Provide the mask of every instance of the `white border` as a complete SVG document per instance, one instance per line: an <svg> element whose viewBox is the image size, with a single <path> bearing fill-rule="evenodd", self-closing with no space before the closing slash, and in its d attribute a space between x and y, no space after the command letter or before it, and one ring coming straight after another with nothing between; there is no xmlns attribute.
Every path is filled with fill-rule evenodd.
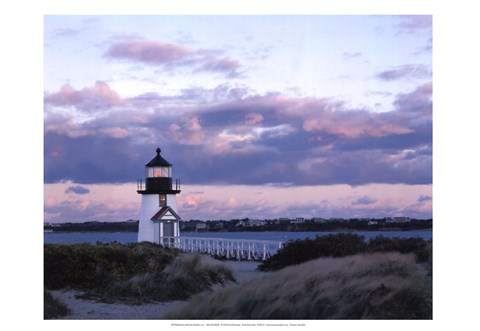
<svg viewBox="0 0 480 331"><path fill-rule="evenodd" d="M3 309L4 325L12 323L19 329L30 326L52 330L68 328L73 330L88 327L124 326L140 323L169 328L170 321L110 321L106 324L85 321L81 323L43 320L42 240L35 233L42 230L43 208L43 15L87 14L92 15L177 14L186 15L299 14L433 14L434 18L434 156L434 321L377 321L373 322L319 321L306 322L309 327L337 328L342 327L360 330L392 329L459 328L477 325L475 300L478 293L474 256L469 256L479 249L474 245L477 234L476 196L478 164L476 153L478 125L475 117L479 107L475 98L478 94L478 49L477 42L478 20L474 3L462 0L453 2L425 1L349 0L326 1L319 4L315 1L254 0L234 1L219 0L213 1L181 0L166 4L162 1L146 0L125 1L99 0L68 1L63 0L20 0L13 2L2 1L0 15L2 88L1 135L3 157L1 171L7 179L4 183L4 239L2 243L3 285L9 289L3 298L8 307ZM19 197L28 196L28 203Z"/></svg>

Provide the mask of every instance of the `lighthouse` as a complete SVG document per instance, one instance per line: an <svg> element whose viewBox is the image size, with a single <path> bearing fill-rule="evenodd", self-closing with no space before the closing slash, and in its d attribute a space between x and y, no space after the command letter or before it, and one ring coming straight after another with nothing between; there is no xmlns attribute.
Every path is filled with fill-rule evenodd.
<svg viewBox="0 0 480 331"><path fill-rule="evenodd" d="M180 237L180 230L179 225L180 217L177 212L176 195L181 192L180 187L180 181L177 179L174 187L172 179L172 165L160 155L161 149L157 148L155 157L145 165L145 180L141 179L137 181L137 193L142 195L141 208L138 235L138 242L146 241L161 244L175 242L175 237Z"/></svg>

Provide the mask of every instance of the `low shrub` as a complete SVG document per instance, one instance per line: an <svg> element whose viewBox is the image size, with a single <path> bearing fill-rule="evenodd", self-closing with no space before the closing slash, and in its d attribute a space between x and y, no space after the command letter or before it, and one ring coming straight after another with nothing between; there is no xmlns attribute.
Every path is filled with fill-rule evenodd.
<svg viewBox="0 0 480 331"><path fill-rule="evenodd" d="M193 297L184 307L162 317L168 319L226 319L230 320L245 319L423 319L432 319L432 294L431 279L425 276L415 262L414 254L384 253L373 253L337 258L320 258L272 272L246 283L230 286L211 293L205 292Z"/></svg>
<svg viewBox="0 0 480 331"><path fill-rule="evenodd" d="M123 245L118 243L110 244L97 244L86 244L67 245L49 244L44 246L44 282L45 288L50 290L68 288L84 291L79 297L107 302L123 302L135 304L154 301L180 300L185 299L218 283L223 283L228 280L235 280L233 272L220 262L207 264L197 255L187 255L181 256L179 251L167 249L151 243L135 243Z"/></svg>
<svg viewBox="0 0 480 331"><path fill-rule="evenodd" d="M367 242L363 236L348 233L346 234L341 233L322 236L318 236L314 239L301 239L287 242L277 253L261 263L257 269L261 271L271 271L278 270L290 265L294 265L320 257L340 257L364 253L387 252L397 252L405 254L411 253L415 254L417 262L432 262L432 242L419 238L388 238L381 236L376 237Z"/></svg>
<svg viewBox="0 0 480 331"><path fill-rule="evenodd" d="M125 279L139 273L160 272L170 263L174 260L179 253L150 243L135 243L123 245L117 243L113 244L76 244L72 245L56 244L44 244L44 284L47 289L59 289L67 287L78 289L90 289L105 286L118 279Z"/></svg>
<svg viewBox="0 0 480 331"><path fill-rule="evenodd" d="M70 312L69 308L63 303L57 299L53 297L51 293L48 291L44 291L44 319L54 319L68 315Z"/></svg>
<svg viewBox="0 0 480 331"><path fill-rule="evenodd" d="M402 239L397 237L393 238L389 238L380 236L373 238L368 242L367 251L372 252L388 252L413 253L415 254L416 260L418 262L430 262L432 257L432 242L425 240L421 238L404 238Z"/></svg>
<svg viewBox="0 0 480 331"><path fill-rule="evenodd" d="M318 236L314 239L301 239L287 242L278 252L263 262L258 266L258 270L267 271L278 270L286 266L297 264L320 257L341 257L361 253L366 250L366 244L363 236L347 233L345 234L334 234L322 236Z"/></svg>

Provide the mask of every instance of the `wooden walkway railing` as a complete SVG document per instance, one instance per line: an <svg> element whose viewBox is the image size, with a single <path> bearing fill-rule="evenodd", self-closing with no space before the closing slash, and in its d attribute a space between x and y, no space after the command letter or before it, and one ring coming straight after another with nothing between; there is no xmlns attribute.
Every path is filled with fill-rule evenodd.
<svg viewBox="0 0 480 331"><path fill-rule="evenodd" d="M247 260L264 260L275 254L275 252L283 246L283 243L278 241L265 241L257 240L235 239L211 238L189 237L185 237L160 237L160 244L166 247L176 248L186 252L193 252L221 256L228 259Z"/></svg>

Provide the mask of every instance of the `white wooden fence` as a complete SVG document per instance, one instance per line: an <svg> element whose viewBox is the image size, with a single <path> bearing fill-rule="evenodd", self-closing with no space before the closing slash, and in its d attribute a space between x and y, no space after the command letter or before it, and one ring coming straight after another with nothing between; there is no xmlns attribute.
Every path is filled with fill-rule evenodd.
<svg viewBox="0 0 480 331"><path fill-rule="evenodd" d="M283 243L278 241L267 241L255 240L235 239L211 238L189 237L160 237L160 244L166 247L176 248L186 252L194 252L220 256L230 259L245 260L264 260L268 258L284 245Z"/></svg>

